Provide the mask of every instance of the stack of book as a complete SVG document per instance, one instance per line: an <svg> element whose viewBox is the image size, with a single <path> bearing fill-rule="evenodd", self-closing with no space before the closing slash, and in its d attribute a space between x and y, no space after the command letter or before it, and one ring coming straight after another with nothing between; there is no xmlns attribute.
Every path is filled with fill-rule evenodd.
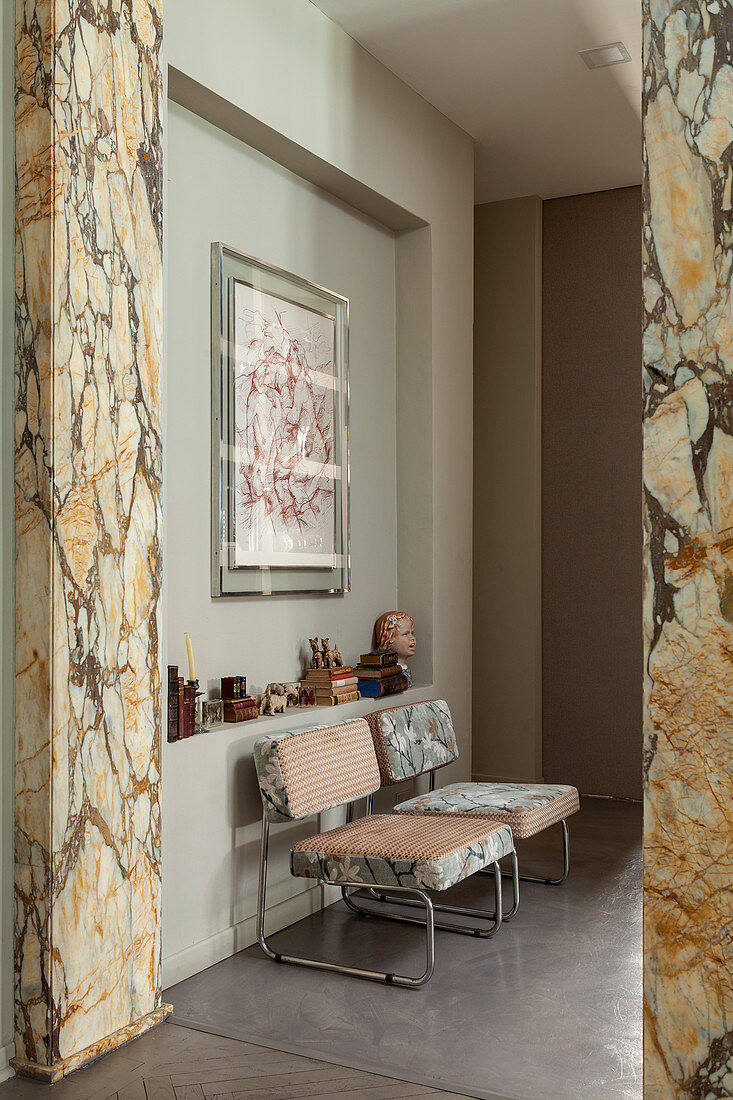
<svg viewBox="0 0 733 1100"><path fill-rule="evenodd" d="M246 678L242 676L221 677L221 695L223 703L223 721L228 722L241 722L259 717L259 711L255 699L246 693Z"/></svg>
<svg viewBox="0 0 733 1100"><path fill-rule="evenodd" d="M333 706L348 702L357 701L360 697L356 674L351 666L326 669L320 668L309 669L302 683L315 692L315 706Z"/></svg>
<svg viewBox="0 0 733 1100"><path fill-rule="evenodd" d="M229 677L222 677L220 681L221 689L221 700L239 700L247 697L246 677L242 676L233 676Z"/></svg>
<svg viewBox="0 0 733 1100"><path fill-rule="evenodd" d="M196 732L195 714L196 710L196 684L184 681L184 678L178 675L178 666L168 666L168 716L167 739L170 742L190 737Z"/></svg>
<svg viewBox="0 0 733 1100"><path fill-rule="evenodd" d="M364 697L373 698L379 698L403 692L409 686L396 654L391 652L378 651L370 654L362 654L359 663L355 669L360 694Z"/></svg>
<svg viewBox="0 0 733 1100"><path fill-rule="evenodd" d="M168 724L167 739L169 743L175 741L183 737L183 696L184 682L183 678L178 676L178 666L168 666Z"/></svg>
<svg viewBox="0 0 733 1100"><path fill-rule="evenodd" d="M223 718L225 722L240 722L257 718L259 715L257 704L253 697L246 696L240 699L223 701Z"/></svg>

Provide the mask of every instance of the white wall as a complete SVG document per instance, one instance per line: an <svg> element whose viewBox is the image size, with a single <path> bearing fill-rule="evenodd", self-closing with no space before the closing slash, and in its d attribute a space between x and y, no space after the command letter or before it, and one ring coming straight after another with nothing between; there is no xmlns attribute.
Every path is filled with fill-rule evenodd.
<svg viewBox="0 0 733 1100"><path fill-rule="evenodd" d="M197 636L201 679L241 668L253 684L296 672L297 640L317 630L336 637L352 658L367 643L374 614L392 600L416 614L423 651L417 675L433 684L410 696L444 695L453 709L463 756L451 777L470 775L471 609L471 531L473 154L471 140L370 57L306 0L210 0L204 22L196 0L178 0L166 9L165 38L169 64L304 153L407 212L427 226L396 238L177 107L170 109L168 143L167 498L166 661L183 665L182 630ZM352 296L352 527L353 591L349 596L212 602L208 597L208 243L218 238ZM251 759L252 742L260 733L299 722L290 716L243 730L232 728L164 748L164 982L170 983L252 941L259 806ZM271 925L284 925L322 902L320 887L306 892L287 875L284 859L290 841L303 827L279 829L273 877ZM186 446L193 501L184 520L184 482L176 457ZM385 402L376 400L372 374L385 386ZM378 493L368 468L373 462L384 484ZM397 511L390 473L397 466ZM184 588L192 600L189 613L181 606ZM367 710L358 703L338 717Z"/></svg>
<svg viewBox="0 0 733 1100"><path fill-rule="evenodd" d="M167 378L166 591L169 659L185 667L184 631L190 630L198 657L197 673L203 686L219 675L246 672L251 690L263 690L269 681L297 679L302 673L301 651L315 634L337 641L346 660L351 661L370 646L372 624L379 613L394 606L397 586L396 509L395 259L393 234L356 214L222 131L171 102L168 113ZM218 240L345 295L350 299L351 491L352 589L345 597L262 597L210 599L208 503L211 483L209 420L211 379L209 322L210 242Z"/></svg>
<svg viewBox="0 0 733 1100"><path fill-rule="evenodd" d="M381 611L394 607L397 596L396 528L395 236L181 107L168 104L167 213L166 527L165 616L168 659L186 669L184 631L191 632L197 656L197 674L203 687L218 688L217 676L245 672L251 690L263 690L269 680L292 680L302 675L302 653L309 635L330 636L349 662L370 646L372 622ZM343 597L210 598L210 542L207 505L211 486L209 420L211 379L209 323L210 243L219 240L346 295L350 300L351 485L352 591ZM165 746L165 800L164 949L176 975L250 941L256 889L259 801L253 780L251 745L266 729L260 721L254 726L221 729L193 742ZM308 904L320 904L322 894L274 863L272 903L309 893ZM302 910L286 906L280 922L302 915ZM307 725L309 713L291 712L290 721Z"/></svg>
<svg viewBox="0 0 733 1100"><path fill-rule="evenodd" d="M0 1082L9 1076L8 1061L13 1052L13 846L14 666L14 566L13 444L14 264L14 89L13 81L14 5L5 3L0 16L0 105L2 133L2 148L0 156L0 303L0 362L2 366L0 377L0 502L0 605L2 609L0 632L0 719L2 731L0 742L0 933Z"/></svg>

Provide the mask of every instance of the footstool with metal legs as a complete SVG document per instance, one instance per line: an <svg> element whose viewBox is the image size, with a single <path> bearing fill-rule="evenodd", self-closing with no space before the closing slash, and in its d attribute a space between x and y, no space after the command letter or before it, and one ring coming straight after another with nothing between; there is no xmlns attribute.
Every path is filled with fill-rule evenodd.
<svg viewBox="0 0 733 1100"><path fill-rule="evenodd" d="M568 877L570 867L568 818L580 809L578 791L574 786L538 783L458 782L435 790L435 771L458 758L458 746L449 707L443 699L390 708L367 715L375 746L383 785L390 786L429 772L430 791L398 804L392 812L400 816L423 815L501 822L510 826L515 840L528 838L556 824L562 827L563 872L557 877L520 874L520 879L554 886L562 884Z"/></svg>
<svg viewBox="0 0 733 1100"><path fill-rule="evenodd" d="M457 818L424 819L405 815L371 815L297 842L291 850L291 873L341 887L346 900L350 901L349 891L371 886L389 889L390 894L424 908L424 917L391 915L377 911L367 914L382 919L395 919L425 927L427 942L427 963L423 974L412 976L358 968L277 952L268 945L264 930L270 824L301 819L373 794L380 786L380 772L368 724L362 719L329 727L319 727L261 739L254 746L254 758L263 805L263 815L256 933L262 950L273 960L403 986L420 986L430 979L434 966L434 928L490 937L502 926L500 859L514 851L511 830L503 824ZM495 911L479 914L491 925L469 928L436 921L429 890L442 891L481 869L490 868L494 876Z"/></svg>

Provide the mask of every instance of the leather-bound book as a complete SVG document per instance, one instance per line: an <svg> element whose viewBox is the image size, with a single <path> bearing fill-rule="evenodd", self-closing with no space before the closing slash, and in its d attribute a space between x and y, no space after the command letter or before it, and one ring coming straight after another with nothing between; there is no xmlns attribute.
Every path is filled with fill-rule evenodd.
<svg viewBox="0 0 733 1100"><path fill-rule="evenodd" d="M178 738L183 740L184 734L184 687L185 681L183 677L179 676L178 681Z"/></svg>
<svg viewBox="0 0 733 1100"><path fill-rule="evenodd" d="M357 672L356 670L348 674L348 676L324 680L307 677L306 681L314 686L316 690L330 691L339 688L352 686L355 687L357 680Z"/></svg>
<svg viewBox="0 0 733 1100"><path fill-rule="evenodd" d="M313 682L322 681L329 682L347 678L354 675L354 671L352 666L341 666L331 669L318 669L312 668L307 671L306 679Z"/></svg>
<svg viewBox="0 0 733 1100"><path fill-rule="evenodd" d="M185 684L183 690L183 737L187 738L194 735L195 729L196 689L193 684Z"/></svg>
<svg viewBox="0 0 733 1100"><path fill-rule="evenodd" d="M401 664L390 665L392 666L378 667L364 667L357 665L353 673L360 679L387 680L404 674Z"/></svg>
<svg viewBox="0 0 733 1100"><path fill-rule="evenodd" d="M315 689L316 695L316 700L328 697L343 698L348 695L353 695L354 692L358 690L358 681L355 677L352 682L343 687L332 687L330 690L326 685L322 688L317 684Z"/></svg>
<svg viewBox="0 0 733 1100"><path fill-rule="evenodd" d="M240 706L239 701L224 701L223 712L223 717L225 722L232 722L236 723L253 719L259 716L258 708L254 703L250 705Z"/></svg>
<svg viewBox="0 0 733 1100"><path fill-rule="evenodd" d="M246 685L246 677L242 676L228 676L220 679L221 689L220 693L222 700L234 700L238 701L245 698L247 694Z"/></svg>
<svg viewBox="0 0 733 1100"><path fill-rule="evenodd" d="M375 651L375 652L361 655L360 662L362 665L370 667L387 667L396 664L398 659L397 654L391 651Z"/></svg>
<svg viewBox="0 0 733 1100"><path fill-rule="evenodd" d="M225 700L225 703L230 707L238 710L250 708L257 705L253 696L246 696L245 697L232 700Z"/></svg>
<svg viewBox="0 0 733 1100"><path fill-rule="evenodd" d="M400 693L406 690L408 685L406 677L403 675L387 680L379 680L359 679L359 690L362 697L375 698L379 698Z"/></svg>
<svg viewBox="0 0 733 1100"><path fill-rule="evenodd" d="M168 705L167 726L167 739L169 743L179 739L179 704L178 681L178 666L168 666L168 692L167 701Z"/></svg>
<svg viewBox="0 0 733 1100"><path fill-rule="evenodd" d="M352 690L338 696L334 695L328 696L320 696L316 693L316 706L334 706L349 702L360 700L360 692L357 690Z"/></svg>

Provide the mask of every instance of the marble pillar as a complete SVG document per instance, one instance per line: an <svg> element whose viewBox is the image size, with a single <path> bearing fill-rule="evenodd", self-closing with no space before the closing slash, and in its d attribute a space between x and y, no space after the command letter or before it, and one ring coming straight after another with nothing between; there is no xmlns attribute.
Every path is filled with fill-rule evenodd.
<svg viewBox="0 0 733 1100"><path fill-rule="evenodd" d="M733 1096L733 318L731 280L733 264L733 9L729 0L644 0L644 358L645 606L645 1096L653 1099Z"/></svg>
<svg viewBox="0 0 733 1100"><path fill-rule="evenodd" d="M162 249L161 74L161 0L16 0L16 331L15 456L16 516L16 658L15 961L16 1070L52 1081L146 1029L167 1013L160 994L160 678Z"/></svg>

